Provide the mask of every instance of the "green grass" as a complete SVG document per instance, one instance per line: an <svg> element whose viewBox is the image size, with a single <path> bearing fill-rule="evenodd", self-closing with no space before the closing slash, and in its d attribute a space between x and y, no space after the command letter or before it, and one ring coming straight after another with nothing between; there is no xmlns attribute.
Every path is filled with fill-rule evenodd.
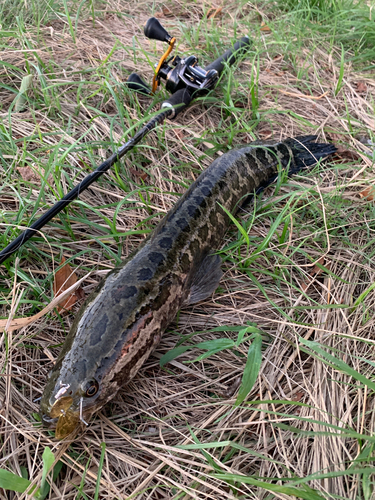
<svg viewBox="0 0 375 500"><path fill-rule="evenodd" d="M371 69L375 61L375 31L373 14L371 6L362 1L350 0L334 0L330 1L320 0L306 0L300 1L288 0L284 1L278 1L278 6L286 13L282 20L292 23L293 28L298 30L303 29L309 34L328 41L333 47L341 44L348 51L352 52L349 60Z"/></svg>
<svg viewBox="0 0 375 500"><path fill-rule="evenodd" d="M87 17L90 13L95 15L94 5L99 8L106 4L99 0L91 0L84 2L81 0L71 0L68 2L65 0L30 0L27 5L23 6L13 0L4 0L0 7L0 17L2 24L2 32L1 36L7 36L7 30L23 27L40 29L43 26L48 25L49 22L58 18L66 18L72 31L72 19L76 16Z"/></svg>

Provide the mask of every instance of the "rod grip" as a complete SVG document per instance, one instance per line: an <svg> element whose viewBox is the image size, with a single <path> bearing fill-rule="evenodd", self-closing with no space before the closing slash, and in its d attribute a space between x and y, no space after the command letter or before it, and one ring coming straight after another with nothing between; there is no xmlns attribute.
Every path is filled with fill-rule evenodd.
<svg viewBox="0 0 375 500"><path fill-rule="evenodd" d="M248 36L245 36L238 41L234 44L233 48L229 49L223 54L218 58L207 66L205 68L206 71L214 69L219 73L219 77L225 66L225 62L231 65L235 62L238 57L248 50L252 42Z"/></svg>
<svg viewBox="0 0 375 500"><path fill-rule="evenodd" d="M175 119L179 113L180 113L188 107L192 99L190 92L185 88L179 90L172 94L170 98L163 102L161 108L166 109L171 108L171 114L167 117L170 119Z"/></svg>

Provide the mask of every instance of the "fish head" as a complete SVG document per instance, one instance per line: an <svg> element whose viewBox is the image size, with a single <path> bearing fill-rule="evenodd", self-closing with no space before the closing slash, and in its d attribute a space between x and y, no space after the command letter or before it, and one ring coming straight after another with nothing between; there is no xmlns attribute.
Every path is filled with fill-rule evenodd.
<svg viewBox="0 0 375 500"><path fill-rule="evenodd" d="M56 438L62 439L69 435L76 429L80 422L87 423L93 413L103 405L100 402L102 384L98 381L97 373L90 374L89 376L83 376L78 366L66 362L62 367L59 363L51 372L42 397L40 407L40 414L44 425L50 429L56 429L55 434ZM85 371L88 366L84 365Z"/></svg>
<svg viewBox="0 0 375 500"><path fill-rule="evenodd" d="M169 281L164 281L162 286L153 282L149 285L140 286L127 283L121 276L121 267L108 275L105 281L88 299L77 315L74 321L47 382L42 396L40 411L42 420L46 427L56 428L56 438L62 439L75 430L81 422L86 423L94 413L114 397L118 390L134 376L152 351L160 338L161 319L154 319L153 301L166 307L168 315L174 316L176 312L174 288L171 292ZM138 275L140 267L134 259L129 262L128 276ZM165 301L171 295L173 300ZM158 315L163 315L158 307ZM175 307L171 313L170 307Z"/></svg>

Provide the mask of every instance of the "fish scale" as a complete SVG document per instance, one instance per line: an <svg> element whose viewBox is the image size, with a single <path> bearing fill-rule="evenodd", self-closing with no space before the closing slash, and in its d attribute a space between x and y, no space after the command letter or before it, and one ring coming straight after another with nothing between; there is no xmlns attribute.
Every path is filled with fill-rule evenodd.
<svg viewBox="0 0 375 500"><path fill-rule="evenodd" d="M278 143L257 144L230 151L214 161L198 178L138 249L118 267L111 271L88 298L78 313L47 383L41 402L41 412L44 423L50 426L57 425L57 437L63 438L74 429L80 417L86 420L116 394L119 389L130 381L159 342L162 334L182 306L207 298L216 288L221 276L220 259L212 254L218 247L231 220L226 212L234 212L275 178L280 170L288 167L291 173L310 165L334 152L336 148L332 145L314 143L316 136L304 136ZM84 390L94 385L96 393L89 398ZM60 403L63 397L66 405Z"/></svg>

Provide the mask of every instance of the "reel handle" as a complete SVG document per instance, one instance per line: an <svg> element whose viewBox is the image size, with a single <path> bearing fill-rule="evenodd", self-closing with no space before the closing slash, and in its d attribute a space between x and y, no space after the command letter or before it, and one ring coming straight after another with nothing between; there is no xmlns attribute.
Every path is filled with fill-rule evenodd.
<svg viewBox="0 0 375 500"><path fill-rule="evenodd" d="M205 68L206 71L214 69L219 73L219 77L225 66L225 62L231 65L236 61L237 57L246 51L250 47L251 43L250 39L247 35L235 43L234 48L229 49L223 54L218 58L207 66Z"/></svg>
<svg viewBox="0 0 375 500"><path fill-rule="evenodd" d="M138 74L134 73L133 73L131 74L130 74L126 82L125 83L130 89L143 94L149 95L152 93L151 88Z"/></svg>
<svg viewBox="0 0 375 500"><path fill-rule="evenodd" d="M172 39L172 38L161 24L157 18L152 17L147 20L144 26L144 33L147 38L169 43Z"/></svg>

